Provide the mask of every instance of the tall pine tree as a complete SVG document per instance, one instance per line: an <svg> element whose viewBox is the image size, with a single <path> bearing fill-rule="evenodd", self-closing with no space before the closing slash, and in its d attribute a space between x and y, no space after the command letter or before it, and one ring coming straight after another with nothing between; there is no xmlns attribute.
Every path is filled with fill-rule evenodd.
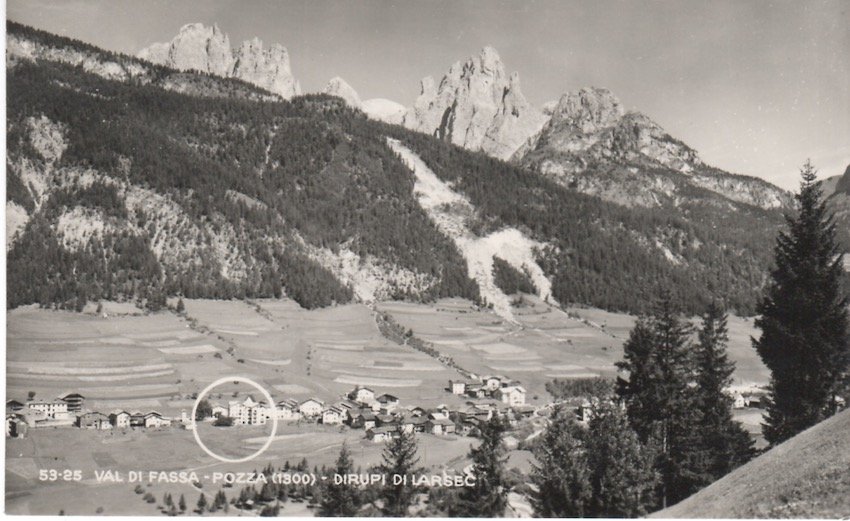
<svg viewBox="0 0 850 521"><path fill-rule="evenodd" d="M675 312L669 293L663 293L653 316L639 319L624 347L624 360L616 365L628 373L628 380L619 382L618 393L625 402L629 421L643 443L653 446L657 452L656 467L661 477L658 495L662 507L678 502L697 490L701 484L699 455L697 451L697 434L694 429L698 415L693 384L694 367L690 343L691 327Z"/></svg>
<svg viewBox="0 0 850 521"><path fill-rule="evenodd" d="M729 360L726 351L728 340L727 316L719 304L714 301L703 316L696 348L696 379L697 405L700 415L698 431L703 460L704 485L709 484L749 460L754 454L753 441L740 423L733 420L732 413L733 400L725 390L731 385L736 364Z"/></svg>
<svg viewBox="0 0 850 521"><path fill-rule="evenodd" d="M582 427L578 425L572 412L562 407L556 409L549 424L543 432L533 450L536 462L532 468L531 479L536 489L529 499L536 516L573 518L584 517L587 513L592 494L586 454L583 447L583 436Z"/></svg>
<svg viewBox="0 0 850 521"><path fill-rule="evenodd" d="M417 455L417 445L414 433L402 431L388 442L382 454L383 460L378 471L386 476L387 483L382 489L379 496L382 501L381 511L384 516L393 517L406 517L415 496L415 487L411 484L412 476L417 470L419 459ZM394 483L394 476L407 477L403 482Z"/></svg>
<svg viewBox="0 0 850 521"><path fill-rule="evenodd" d="M471 487L465 487L461 490L456 506L456 511L450 512L451 517L503 517L507 503L508 488L505 482L505 471L504 467L506 459L502 438L507 426L498 416L493 416L489 421L482 425L480 436L481 443L470 450L470 457L473 463L473 473L475 477L475 485Z"/></svg>
<svg viewBox="0 0 850 521"><path fill-rule="evenodd" d="M787 230L780 233L775 248L775 267L758 310L760 315L755 324L762 331L761 338L751 341L767 367L771 370L771 381L763 433L768 442L774 446L835 413L837 408L835 397L846 383L850 356L848 345L848 329L847 298L842 289L843 266L832 215L827 211L813 166L807 161L801 171L802 180L800 191L796 196L799 208L795 215L787 216Z"/></svg>
<svg viewBox="0 0 850 521"><path fill-rule="evenodd" d="M346 482L337 482L335 476L346 477L353 473L353 463L348 448L344 442L334 468L335 477L331 476L324 488L318 514L323 517L355 517L361 505L361 496L356 486Z"/></svg>
<svg viewBox="0 0 850 521"><path fill-rule="evenodd" d="M625 415L618 406L607 399L601 399L593 406L591 416L585 436L586 457L592 498L589 504L588 514L597 517L618 518L627 517L631 518L643 516L655 505L655 491L658 481L658 477L653 467L653 456L651 451L641 444L636 434L632 429Z"/></svg>

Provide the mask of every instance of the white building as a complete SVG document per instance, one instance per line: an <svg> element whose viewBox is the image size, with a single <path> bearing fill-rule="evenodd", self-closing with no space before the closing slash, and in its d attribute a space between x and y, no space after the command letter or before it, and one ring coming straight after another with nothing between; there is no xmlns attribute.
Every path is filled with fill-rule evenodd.
<svg viewBox="0 0 850 521"><path fill-rule="evenodd" d="M516 385L504 387L496 391L496 398L500 399L504 403L511 406L525 405L526 401L526 391L522 386Z"/></svg>
<svg viewBox="0 0 850 521"><path fill-rule="evenodd" d="M475 382L468 380L450 380L449 383L452 394L459 395L464 395L467 391L467 387Z"/></svg>
<svg viewBox="0 0 850 521"><path fill-rule="evenodd" d="M31 401L27 403L27 407L31 410L43 414L46 419L53 420L66 420L70 418L67 402L60 400L53 401Z"/></svg>
<svg viewBox="0 0 850 521"><path fill-rule="evenodd" d="M358 386L353 390L349 393L348 397L356 402L363 404L370 404L374 403L375 399L375 395L374 391L366 387L362 387Z"/></svg>
<svg viewBox="0 0 850 521"><path fill-rule="evenodd" d="M500 388L504 379L504 378L497 376L486 376L484 379L484 384L486 389L490 392L494 392Z"/></svg>
<svg viewBox="0 0 850 521"><path fill-rule="evenodd" d="M345 413L340 407L336 406L332 406L325 409L322 413L322 423L328 425L342 425L345 420L347 415Z"/></svg>
<svg viewBox="0 0 850 521"><path fill-rule="evenodd" d="M212 414L212 418L218 418L222 416L228 416L229 412L229 408L222 405L218 403L214 403L211 408Z"/></svg>
<svg viewBox="0 0 850 521"><path fill-rule="evenodd" d="M128 428L130 425L130 415L127 411L121 410L115 410L110 413L109 418L111 424L116 428Z"/></svg>
<svg viewBox="0 0 850 521"><path fill-rule="evenodd" d="M233 419L234 425L261 425L265 424L269 415L265 402L256 402L250 395L243 401L230 401L229 404L228 416Z"/></svg>
<svg viewBox="0 0 850 521"><path fill-rule="evenodd" d="M309 398L300 404L299 411L303 416L308 417L315 417L321 415L324 407L324 402L318 399L314 398Z"/></svg>
<svg viewBox="0 0 850 521"><path fill-rule="evenodd" d="M275 410L276 415L278 420L283 421L296 421L301 419L302 415L299 409L299 403L293 399L288 399L277 403Z"/></svg>

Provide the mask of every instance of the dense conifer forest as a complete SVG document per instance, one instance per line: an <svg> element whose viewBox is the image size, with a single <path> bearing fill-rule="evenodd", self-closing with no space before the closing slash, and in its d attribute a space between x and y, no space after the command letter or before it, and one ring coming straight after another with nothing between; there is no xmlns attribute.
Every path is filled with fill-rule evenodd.
<svg viewBox="0 0 850 521"><path fill-rule="evenodd" d="M400 127L372 121L337 98L308 94L288 102L259 99L253 95L209 96L203 88L192 94L164 90L154 79L175 72L149 65L152 76L141 80L111 81L69 65L41 60L15 62L8 72L8 197L31 215L9 253L9 306L37 303L78 309L84 301L112 298L162 302L165 296L235 298L289 295L307 308L351 301L354 291L311 255L311 249L346 250L419 275L433 282L423 291L401 288L392 297L426 300L453 295L479 301L478 286L468 276L465 261L451 239L440 233L414 198L412 174L387 144L387 137L397 138L416 152L436 174L470 199L477 211L472 229L481 236L511 225L548 246L538 253L538 262L552 281L557 301L639 313L661 286L671 288L673 303L685 312L698 312L717 297L738 313L751 314L769 266L772 237L782 221L782 214L728 201L708 191L678 208L625 208L569 189L515 166ZM48 168L30 139L28 121L43 117L61 126L67 146L53 171L95 172L106 180L52 186L40 200L21 174L28 168ZM200 255L178 262L158 252L153 240L165 233L177 241L199 244L197 251L214 251L216 234L225 233L245 266L238 275L223 276L221 255ZM137 187L165 196L178 206L191 224L165 227L127 204L128 192ZM89 212L114 225L79 248L67 248L57 234L57 222L69 211ZM100 51L80 43L10 24L9 31L92 52ZM530 290L524 279L498 265L497 279L509 289ZM222 79L223 85L239 87L242 82Z"/></svg>

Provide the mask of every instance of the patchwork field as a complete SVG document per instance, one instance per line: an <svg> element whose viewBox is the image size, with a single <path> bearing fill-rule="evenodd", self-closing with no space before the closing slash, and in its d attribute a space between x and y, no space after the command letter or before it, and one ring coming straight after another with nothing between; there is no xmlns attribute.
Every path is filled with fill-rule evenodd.
<svg viewBox="0 0 850 521"><path fill-rule="evenodd" d="M375 310L361 303L307 311L288 300L228 301L187 300L185 316L165 312L153 314L113 312L121 306L105 306L109 313L73 313L26 307L7 312L7 397L24 400L29 392L48 400L71 390L86 396L86 408L106 412L115 409L157 410L173 417L192 408L195 394L222 376L248 377L266 388L276 400L312 397L334 402L356 385L368 385L377 392L398 395L403 406L461 405L465 400L446 392L447 382L461 375L427 354L386 339L377 327L376 312L388 313L396 322L465 369L478 374L500 374L519 380L528 390L528 403L542 405L551 400L543 386L555 377L613 376L634 317L589 309L559 310L533 297L526 297L513 311L516 322L507 322L492 312L460 299L444 299L432 304L378 303ZM236 471L242 467L215 462L196 445L190 432L180 430L116 433L63 428L33 430L27 439L7 439L7 509L10 513L93 514L101 506L104 513L158 513L155 505L146 505L128 484L93 484L93 469L155 470L216 469ZM378 461L382 445L365 441L363 431L309 424L282 425L268 452L241 470L252 470L270 462L296 461L306 456L312 465L330 464L344 440L351 447L355 461L364 468ZM730 355L737 364L736 383L765 383L768 373L748 344L754 332L751 320L732 317L730 321ZM424 464L435 467L463 465L472 439L423 435L420 447ZM252 452L263 442L264 430L204 428L204 439L233 457ZM87 473L83 483L36 484L37 471L46 468L80 468ZM214 389L211 398L221 402L256 391L232 381ZM184 493L195 502L200 491L189 485L154 485L147 487L159 499L164 492ZM760 419L758 411L743 411L738 416L756 434ZM287 505L288 514L310 515L303 505Z"/></svg>
<svg viewBox="0 0 850 521"><path fill-rule="evenodd" d="M10 398L25 399L30 391L47 400L69 390L84 394L89 408L151 408L174 414L193 404L188 398L214 380L227 375L249 377L267 388L276 399L317 397L327 401L335 400L357 384L399 396L404 404L433 405L458 401L445 391L448 380L461 376L430 356L384 338L376 326L375 311L360 303L308 311L289 300L231 301L187 300L185 318L171 313L110 315L82 314L25 307L7 313L7 392ZM389 302L377 304L377 310L389 313L398 323L467 370L480 374L500 374L519 380L528 390L530 403L546 403L545 383L554 378L612 376L635 318L593 309L570 308L565 312L527 295L514 310L515 324L461 299L445 299L432 304ZM766 383L767 371L750 345L749 336L756 334L751 319L730 317L730 357L737 363L736 384ZM248 391L243 386L233 385L232 392Z"/></svg>
<svg viewBox="0 0 850 521"><path fill-rule="evenodd" d="M622 359L622 346L634 324L634 317L592 309L572 308L562 311L534 297L524 296L522 304L514 308L515 323L507 322L488 310L481 309L462 299L445 299L431 305L396 302L379 303L378 308L389 313L403 326L444 354L449 355L463 368L477 374L501 374L521 381L528 390L531 403L548 400L544 384L554 378L611 377L616 373L615 363ZM736 383L766 383L768 372L750 345L749 336L756 334L751 319L730 317L729 355L737 364Z"/></svg>

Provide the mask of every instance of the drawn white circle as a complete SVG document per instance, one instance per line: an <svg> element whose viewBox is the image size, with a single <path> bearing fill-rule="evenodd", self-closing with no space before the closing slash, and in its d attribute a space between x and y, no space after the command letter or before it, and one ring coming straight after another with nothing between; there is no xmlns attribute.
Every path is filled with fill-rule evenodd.
<svg viewBox="0 0 850 521"><path fill-rule="evenodd" d="M270 407L274 408L274 402L268 391L257 383L250 379L238 376L232 377L225 377L215 381L206 387L198 396L193 406L191 418L191 424L194 437L199 446L210 456L220 461L228 463L240 463L249 461L261 455L270 445L275 437L278 423L277 415L272 413L272 429L268 438L262 447L252 454L245 457L237 459L227 458L219 455L210 450L201 440L198 432L195 418L200 400L214 388L219 385L230 382L242 382L252 386L262 393Z"/></svg>

